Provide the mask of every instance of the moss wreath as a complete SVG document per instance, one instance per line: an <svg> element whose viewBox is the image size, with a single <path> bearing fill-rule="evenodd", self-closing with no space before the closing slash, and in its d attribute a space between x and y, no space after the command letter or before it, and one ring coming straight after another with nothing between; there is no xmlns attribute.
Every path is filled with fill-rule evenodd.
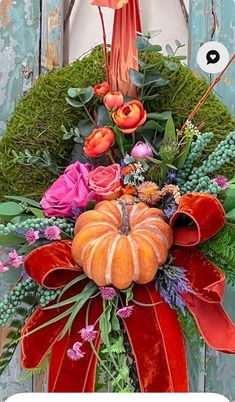
<svg viewBox="0 0 235 402"><path fill-rule="evenodd" d="M54 175L45 170L41 170L31 166L20 165L14 162L13 149L18 152L28 149L33 153L39 150L49 150L52 160L59 166L66 166L70 162L74 141L64 141L61 128L62 124L69 128L75 126L81 118L85 118L83 110L73 108L67 105L65 98L69 87L85 87L101 82L105 79L103 52L99 47L93 51L90 55L63 68L54 71L45 76L41 76L28 93L21 101L17 107L9 123L5 134L0 144L0 198L7 194L22 195L37 199L39 199L54 177ZM176 127L180 128L191 111L208 88L206 81L195 76L193 72L187 67L180 65L177 71L170 71L166 66L167 57L152 52L149 56L149 62L154 63L164 77L169 80L169 84L159 89L160 97L148 103L151 111L155 110L160 112L168 110L172 112ZM201 108L195 118L195 124L206 122L203 131L212 131L215 135L204 154L205 159L227 133L235 130L235 120L226 107L213 93ZM233 171L231 164L227 164L218 172L231 178ZM91 108L95 106L93 101Z"/></svg>

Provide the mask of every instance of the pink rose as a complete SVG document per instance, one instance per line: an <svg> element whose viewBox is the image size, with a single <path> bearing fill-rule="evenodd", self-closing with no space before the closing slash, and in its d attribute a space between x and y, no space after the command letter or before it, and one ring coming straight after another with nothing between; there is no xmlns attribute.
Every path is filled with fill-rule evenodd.
<svg viewBox="0 0 235 402"><path fill-rule="evenodd" d="M111 200L117 198L121 195L121 170L119 164L113 164L109 166L100 166L95 169L89 173L89 185L91 189L95 191L100 200L104 199Z"/></svg>
<svg viewBox="0 0 235 402"><path fill-rule="evenodd" d="M45 193L40 203L40 204L44 211L44 215L48 217L52 216L59 217L73 217L76 213L76 209L86 207L87 203L92 200L96 200L97 198L94 191L90 190L88 184L88 180L89 174L94 167L90 164L84 164L77 162L69 166L68 166L63 175L60 176Z"/></svg>

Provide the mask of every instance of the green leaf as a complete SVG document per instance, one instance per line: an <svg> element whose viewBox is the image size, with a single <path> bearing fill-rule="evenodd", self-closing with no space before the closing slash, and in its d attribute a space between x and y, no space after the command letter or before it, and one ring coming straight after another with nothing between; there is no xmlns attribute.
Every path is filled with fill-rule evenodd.
<svg viewBox="0 0 235 402"><path fill-rule="evenodd" d="M37 202L29 198L25 197L18 196L12 195L14 196L5 196L4 198L15 200L20 202L25 203L29 205L31 205L37 208L40 208L40 204Z"/></svg>
<svg viewBox="0 0 235 402"><path fill-rule="evenodd" d="M82 275L79 275L68 283L63 289L60 294L58 298L58 302L59 302L64 293L71 287L77 283L87 278L88 277L84 274L80 274Z"/></svg>
<svg viewBox="0 0 235 402"><path fill-rule="evenodd" d="M110 320L111 317L112 305L109 303L107 307L104 304L104 310L100 319L100 323L101 337L103 342L107 347L109 344L109 335L111 332L112 328Z"/></svg>
<svg viewBox="0 0 235 402"><path fill-rule="evenodd" d="M145 134L147 132L152 131L156 131L161 129L161 125L157 122L153 120L149 120L142 126L137 129L137 133L140 134Z"/></svg>
<svg viewBox="0 0 235 402"><path fill-rule="evenodd" d="M130 300L131 301L133 298L133 292L132 288L129 288L127 292L126 293L126 302L127 306Z"/></svg>
<svg viewBox="0 0 235 402"><path fill-rule="evenodd" d="M95 286L96 290L97 288L97 287L93 282L89 282L84 288L81 293L79 293L72 297L64 300L63 301L44 308L43 310L49 310L65 306L69 304L78 302L79 300L83 298L86 293L90 291L90 288L92 288Z"/></svg>
<svg viewBox="0 0 235 402"><path fill-rule="evenodd" d="M167 121L165 128L164 137L164 142L168 141L169 140L176 140L176 132L173 118L170 116Z"/></svg>
<svg viewBox="0 0 235 402"><path fill-rule="evenodd" d="M158 121L165 121L169 119L170 113L171 112L165 112L161 113L148 113L148 119Z"/></svg>
<svg viewBox="0 0 235 402"><path fill-rule="evenodd" d="M97 123L98 127L102 127L110 125L110 121L111 122L109 113L107 109L104 105L101 105L97 110L97 119L98 119Z"/></svg>
<svg viewBox="0 0 235 402"><path fill-rule="evenodd" d="M169 56L173 56L174 54L174 52L172 48L168 43L166 46L166 51L168 55Z"/></svg>
<svg viewBox="0 0 235 402"><path fill-rule="evenodd" d="M152 157L147 157L147 159L151 162L155 164L157 164L161 165L162 163L162 161L154 158Z"/></svg>
<svg viewBox="0 0 235 402"><path fill-rule="evenodd" d="M82 107L91 100L94 95L94 92L92 86L90 86L86 88L70 88L68 91L68 96L66 99L69 104L74 107ZM74 100L77 98L78 98L78 100Z"/></svg>
<svg viewBox="0 0 235 402"><path fill-rule="evenodd" d="M144 85L145 77L144 79L144 74L143 74L138 71L133 69L129 69L129 76L132 83L137 87L142 88Z"/></svg>
<svg viewBox="0 0 235 402"><path fill-rule="evenodd" d="M187 159L191 146L191 145L193 138L191 137L188 141L184 147L182 152L177 159L177 161L176 165L178 169L182 169Z"/></svg>
<svg viewBox="0 0 235 402"><path fill-rule="evenodd" d="M230 222L234 222L235 224L235 208L233 209L226 214L227 221L228 219Z"/></svg>
<svg viewBox="0 0 235 402"><path fill-rule="evenodd" d="M117 128L119 127L114 127L114 129L116 141L123 157L125 156L124 141L124 136L122 132Z"/></svg>
<svg viewBox="0 0 235 402"><path fill-rule="evenodd" d="M169 71L177 71L179 69L179 65L178 64L173 62L165 61L164 63L166 67L166 69L167 67Z"/></svg>
<svg viewBox="0 0 235 402"><path fill-rule="evenodd" d="M142 98L142 100L148 101L153 100L159 97L160 95L156 93L156 94L151 95L147 95Z"/></svg>
<svg viewBox="0 0 235 402"><path fill-rule="evenodd" d="M0 245L3 246L14 246L19 244L23 244L25 241L25 239L21 237L17 236L13 234L8 234L0 236Z"/></svg>
<svg viewBox="0 0 235 402"><path fill-rule="evenodd" d="M69 88L68 91L68 96L72 98L76 98L78 96L79 92L77 88Z"/></svg>
<svg viewBox="0 0 235 402"><path fill-rule="evenodd" d="M15 216L21 214L24 210L18 203L14 202L6 202L4 203L0 203L0 215L3 216Z"/></svg>
<svg viewBox="0 0 235 402"><path fill-rule="evenodd" d="M91 134L95 127L93 123L88 119L82 119L78 124L78 128L80 133L83 138L85 138Z"/></svg>
<svg viewBox="0 0 235 402"><path fill-rule="evenodd" d="M227 196L223 205L226 212L228 212L235 208L235 189L230 189L226 191L226 194Z"/></svg>
<svg viewBox="0 0 235 402"><path fill-rule="evenodd" d="M141 52L160 52L162 49L163 48L159 45L152 45L147 39L142 36L138 36L136 40L136 45L137 49Z"/></svg>
<svg viewBox="0 0 235 402"><path fill-rule="evenodd" d="M44 217L43 210L38 208L34 208L32 207L28 209L30 209L30 210L34 215L35 216L38 218L42 218Z"/></svg>

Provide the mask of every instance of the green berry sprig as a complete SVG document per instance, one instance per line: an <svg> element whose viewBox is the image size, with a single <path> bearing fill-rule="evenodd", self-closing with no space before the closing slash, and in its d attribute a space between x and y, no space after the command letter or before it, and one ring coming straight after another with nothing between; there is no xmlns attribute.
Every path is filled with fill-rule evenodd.
<svg viewBox="0 0 235 402"><path fill-rule="evenodd" d="M42 308L47 306L49 304L56 299L57 299L61 292L61 289L51 290L46 289L41 287L39 287L38 290L39 299L39 303Z"/></svg>
<svg viewBox="0 0 235 402"><path fill-rule="evenodd" d="M25 220L25 221L18 224L14 224L10 222L8 224L4 225L5 224L0 224L0 235L5 235L13 232L13 233L22 231L25 232L30 229L40 230L44 230L49 226L53 226L53 225L57 226L64 232L70 236L73 234L74 227L74 223L62 218L50 217L52 218L34 218Z"/></svg>
<svg viewBox="0 0 235 402"><path fill-rule="evenodd" d="M235 132L232 132L227 136L225 140L221 141L215 149L209 156L202 164L201 166L193 168L190 175L188 179L181 188L181 193L186 193L196 191L201 191L205 188L205 192L211 192L216 195L222 190L217 185L210 180L208 176L210 174L216 171L225 164L230 162L235 156ZM207 187L204 186L207 181L208 183ZM208 182L208 178L210 181Z"/></svg>
<svg viewBox="0 0 235 402"><path fill-rule="evenodd" d="M191 145L190 150L185 163L182 169L180 169L177 175L177 179L179 186L183 186L183 185L190 174L193 167L195 163L196 162L200 159L206 146L207 146L214 136L214 134L210 132L211 133L204 133L199 135L196 140L193 141Z"/></svg>

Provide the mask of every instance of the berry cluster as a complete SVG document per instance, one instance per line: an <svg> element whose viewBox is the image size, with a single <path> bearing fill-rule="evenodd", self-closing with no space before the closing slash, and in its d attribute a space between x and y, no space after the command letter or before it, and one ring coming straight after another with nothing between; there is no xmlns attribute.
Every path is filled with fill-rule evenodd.
<svg viewBox="0 0 235 402"><path fill-rule="evenodd" d="M24 235L29 229L35 229L40 231L41 230L43 231L49 226L55 225L59 227L62 231L71 236L73 233L74 227L74 223L68 221L68 220L60 218L53 217L51 218L36 218L28 219L23 222L18 224L14 224L10 222L6 225L0 224L0 235L5 235L13 232L16 233Z"/></svg>

